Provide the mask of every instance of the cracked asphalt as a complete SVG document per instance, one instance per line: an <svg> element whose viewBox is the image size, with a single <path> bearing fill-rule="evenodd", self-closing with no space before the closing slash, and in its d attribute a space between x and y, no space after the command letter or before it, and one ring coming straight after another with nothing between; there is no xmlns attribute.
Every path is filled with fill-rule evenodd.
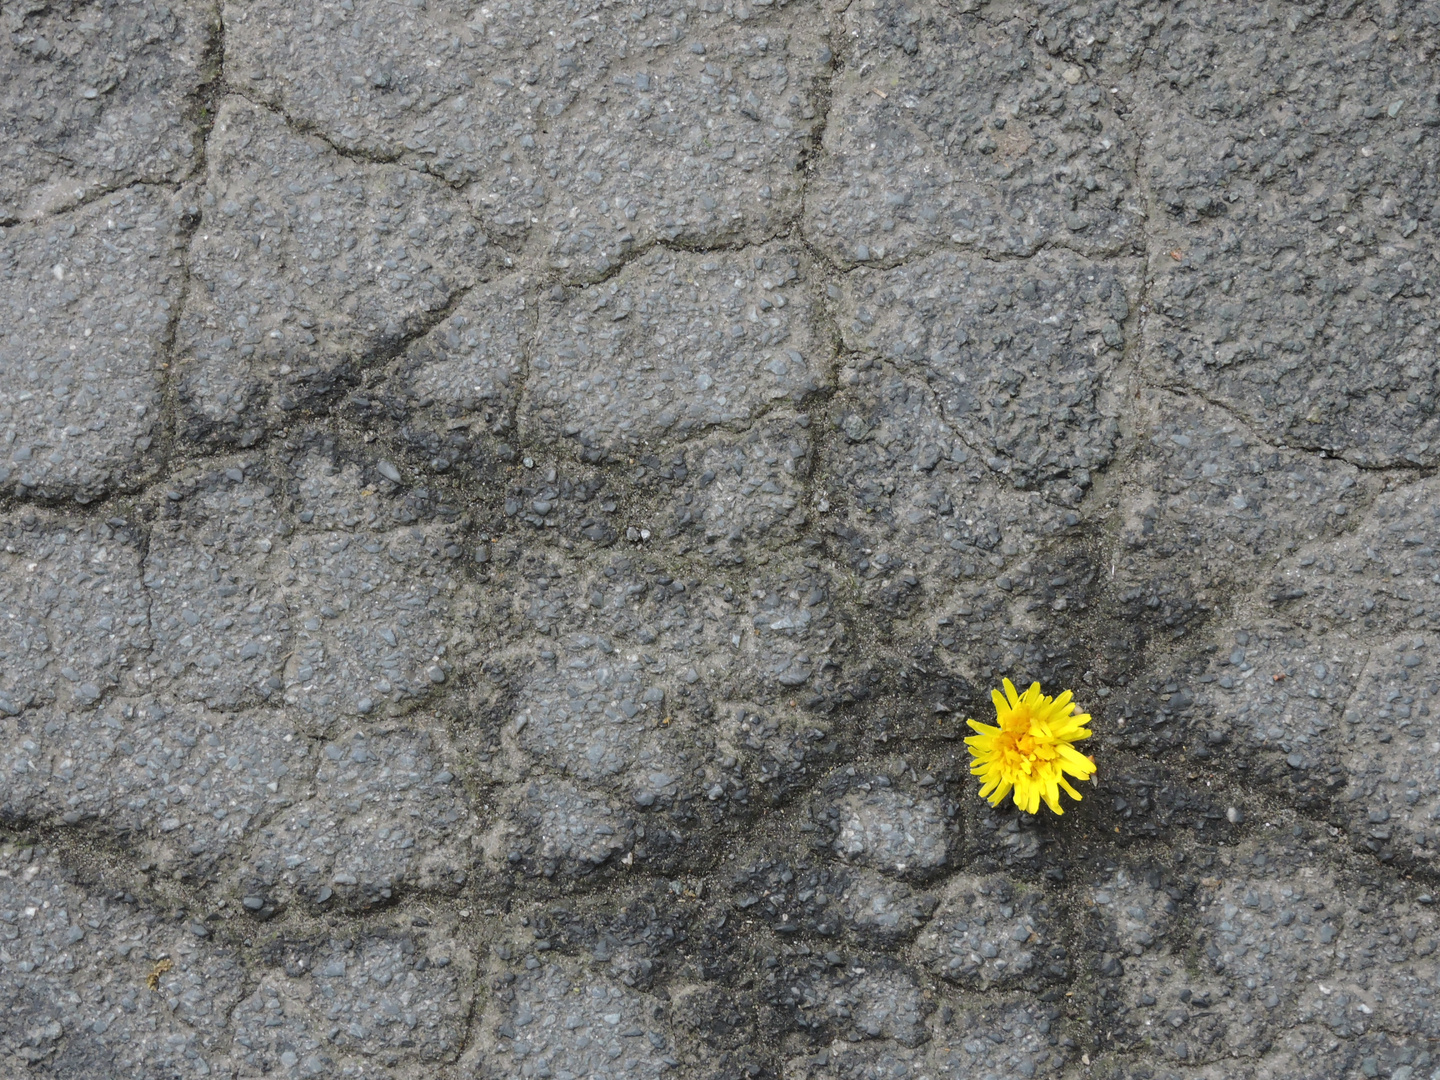
<svg viewBox="0 0 1440 1080"><path fill-rule="evenodd" d="M1440 206L1440 3L1402 0L1086 0L285 0L2 0L0 63L0 1073L9 1076L886 1080L1323 1080L1440 1078L1440 553L1440 423L1436 411ZM1098 776L1062 819L982 803L962 739L1002 677L1073 692L1092 717Z"/></svg>

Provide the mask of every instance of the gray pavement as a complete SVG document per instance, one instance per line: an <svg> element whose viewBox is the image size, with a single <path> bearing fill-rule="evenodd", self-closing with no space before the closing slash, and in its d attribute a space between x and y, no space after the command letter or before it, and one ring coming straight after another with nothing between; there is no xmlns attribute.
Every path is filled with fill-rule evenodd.
<svg viewBox="0 0 1440 1080"><path fill-rule="evenodd" d="M0 1076L882 1080L1437 1080L1440 1076L1440 555L1440 370L1440 4L690 0L654 3L81 0L0 5ZM962 739L1002 677L1073 692L1092 717L1098 775L1061 819L981 802Z"/></svg>

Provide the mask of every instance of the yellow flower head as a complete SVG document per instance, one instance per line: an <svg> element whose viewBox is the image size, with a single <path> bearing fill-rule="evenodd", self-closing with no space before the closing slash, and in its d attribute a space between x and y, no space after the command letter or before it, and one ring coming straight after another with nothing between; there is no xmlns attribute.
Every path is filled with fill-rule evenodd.
<svg viewBox="0 0 1440 1080"><path fill-rule="evenodd" d="M1003 679L1004 695L992 690L999 726L994 728L971 719L966 722L977 734L965 739L974 760L970 772L982 778L981 796L997 807L1012 790L1015 805L1025 813L1037 813L1041 799L1058 816L1064 812L1059 800L1060 788L1078 801L1082 796L1065 780L1065 772L1081 780L1091 778L1096 768L1091 759L1075 750L1071 744L1092 735L1083 725L1091 719L1088 714L1076 713L1072 694L1068 689L1055 698L1043 695L1037 681L1021 696L1009 679Z"/></svg>

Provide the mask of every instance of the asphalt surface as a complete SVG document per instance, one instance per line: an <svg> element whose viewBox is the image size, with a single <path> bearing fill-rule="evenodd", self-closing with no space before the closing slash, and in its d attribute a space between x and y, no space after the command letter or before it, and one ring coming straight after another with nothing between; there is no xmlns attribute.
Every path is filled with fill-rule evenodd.
<svg viewBox="0 0 1440 1080"><path fill-rule="evenodd" d="M886 1080L1304 1080L1440 1078L1440 727L1440 420L1436 416L1440 203L1440 3L1022 3L734 0L590 2L7 0L0 12L0 1072L7 1076ZM1002 677L1072 691L1093 720L1096 777L1062 818L985 804L962 741Z"/></svg>

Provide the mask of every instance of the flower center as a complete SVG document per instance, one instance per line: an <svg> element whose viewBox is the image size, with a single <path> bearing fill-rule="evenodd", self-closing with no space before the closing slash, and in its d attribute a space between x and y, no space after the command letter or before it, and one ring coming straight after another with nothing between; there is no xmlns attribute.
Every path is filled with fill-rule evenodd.
<svg viewBox="0 0 1440 1080"><path fill-rule="evenodd" d="M1020 760L1016 764L1028 774L1036 763L1053 761L1058 755L1053 740L1043 728L1039 729L1032 728L1032 716L1029 708L1022 703L1002 723L1002 734L998 741L999 747L1007 757L1013 755Z"/></svg>

